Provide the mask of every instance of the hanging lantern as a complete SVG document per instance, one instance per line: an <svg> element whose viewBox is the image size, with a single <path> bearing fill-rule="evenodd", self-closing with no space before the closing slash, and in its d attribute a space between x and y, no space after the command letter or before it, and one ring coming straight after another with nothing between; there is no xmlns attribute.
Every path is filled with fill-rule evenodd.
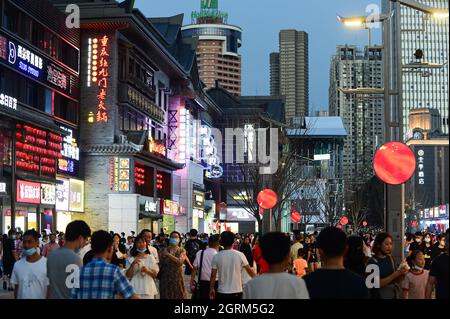
<svg viewBox="0 0 450 319"><path fill-rule="evenodd" d="M363 221L362 225L364 226L362 227L367 227L368 223L367 221Z"/></svg>
<svg viewBox="0 0 450 319"><path fill-rule="evenodd" d="M345 216L341 218L340 223L340 224L344 226L348 224L349 221L347 217Z"/></svg>
<svg viewBox="0 0 450 319"><path fill-rule="evenodd" d="M271 209L276 206L278 199L276 193L272 190L268 189L264 189L258 194L257 201L259 206L264 209Z"/></svg>
<svg viewBox="0 0 450 319"><path fill-rule="evenodd" d="M301 219L301 214L298 212L293 212L295 213L291 213L291 219L293 223L299 223Z"/></svg>
<svg viewBox="0 0 450 319"><path fill-rule="evenodd" d="M414 154L408 146L399 142L391 142L381 146L374 156L374 169L376 174L379 179L388 184L395 185L403 184L411 178L416 168L416 159Z"/></svg>

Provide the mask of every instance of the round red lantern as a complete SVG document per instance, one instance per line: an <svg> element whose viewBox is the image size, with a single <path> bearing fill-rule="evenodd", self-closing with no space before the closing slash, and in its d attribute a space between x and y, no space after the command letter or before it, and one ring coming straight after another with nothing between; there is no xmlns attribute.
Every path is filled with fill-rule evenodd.
<svg viewBox="0 0 450 319"><path fill-rule="evenodd" d="M411 178L416 168L416 159L414 154L408 146L399 142L392 142L382 145L374 156L374 169L376 174L379 179L388 184L395 185L403 184Z"/></svg>
<svg viewBox="0 0 450 319"><path fill-rule="evenodd" d="M299 223L301 219L301 214L298 212L293 212L295 213L291 213L291 219L293 223Z"/></svg>
<svg viewBox="0 0 450 319"><path fill-rule="evenodd" d="M347 217L345 216L340 219L340 224L344 226L348 224L349 221Z"/></svg>
<svg viewBox="0 0 450 319"><path fill-rule="evenodd" d="M363 221L362 225L365 227L367 227L368 223L367 221Z"/></svg>
<svg viewBox="0 0 450 319"><path fill-rule="evenodd" d="M272 190L268 189L264 189L258 194L257 201L259 206L264 209L271 209L276 206L278 199L276 193Z"/></svg>

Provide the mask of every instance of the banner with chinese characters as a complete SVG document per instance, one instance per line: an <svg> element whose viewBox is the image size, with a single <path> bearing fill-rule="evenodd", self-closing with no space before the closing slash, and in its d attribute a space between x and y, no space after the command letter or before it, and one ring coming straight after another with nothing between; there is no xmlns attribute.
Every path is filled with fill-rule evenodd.
<svg viewBox="0 0 450 319"><path fill-rule="evenodd" d="M415 174L415 202L421 203L422 207L433 207L437 204L435 201L436 184L435 177L436 163L435 165L437 147L433 146L420 146L415 146L415 150L417 166Z"/></svg>
<svg viewBox="0 0 450 319"><path fill-rule="evenodd" d="M110 190L116 192L131 192L130 185L130 178L131 158L123 158L115 157L110 159Z"/></svg>
<svg viewBox="0 0 450 319"><path fill-rule="evenodd" d="M106 35L101 36L88 39L88 62L87 71L88 75L87 84L88 87L94 87L98 90L97 94L95 116L89 117L89 123L108 123L109 117L106 100L108 95L109 83L109 65L110 61L109 46L109 37Z"/></svg>

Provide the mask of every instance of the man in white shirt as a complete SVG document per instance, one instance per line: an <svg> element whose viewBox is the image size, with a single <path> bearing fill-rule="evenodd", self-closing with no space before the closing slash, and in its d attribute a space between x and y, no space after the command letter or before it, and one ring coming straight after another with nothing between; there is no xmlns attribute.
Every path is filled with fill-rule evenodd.
<svg viewBox="0 0 450 319"><path fill-rule="evenodd" d="M151 231L147 229L143 229L145 230L142 230L141 234L145 239L147 243L147 247L150 253L155 259L157 264L159 265L160 261L159 262L159 257L157 249L151 245L153 235Z"/></svg>
<svg viewBox="0 0 450 319"><path fill-rule="evenodd" d="M210 299L242 299L243 290L242 283L242 269L243 267L252 278L256 276L256 275L249 265L247 259L243 253L232 249L235 237L234 233L225 230L220 236L220 242L224 249L214 256L212 262L212 268L210 280ZM217 274L219 281L217 291L217 293L215 287L215 281Z"/></svg>
<svg viewBox="0 0 450 319"><path fill-rule="evenodd" d="M290 256L290 238L282 233L276 232L270 233L263 236L260 241L260 246L262 251L262 255L269 265L269 271L249 281L246 285L244 291L244 299L309 299L309 294L304 280L294 275L287 273L286 270L288 267Z"/></svg>
<svg viewBox="0 0 450 319"><path fill-rule="evenodd" d="M17 261L14 265L11 278L11 283L14 287L14 299L47 299L47 289L49 282L47 276L47 259L39 254L37 249L39 244L39 234L34 230L29 230L23 234L23 244L22 253L24 257Z"/></svg>
<svg viewBox="0 0 450 319"><path fill-rule="evenodd" d="M211 281L212 263L213 257L218 254L220 235L212 235L208 241L208 246L205 250L201 250L197 252L196 257L193 264L194 267L191 273L190 278L190 287L193 294L196 293L196 299L209 299L210 279ZM201 267L201 275L200 280L197 280L196 279L197 272L200 272ZM216 291L218 287L218 279L216 275L215 286ZM198 283L198 285L195 284L196 280Z"/></svg>

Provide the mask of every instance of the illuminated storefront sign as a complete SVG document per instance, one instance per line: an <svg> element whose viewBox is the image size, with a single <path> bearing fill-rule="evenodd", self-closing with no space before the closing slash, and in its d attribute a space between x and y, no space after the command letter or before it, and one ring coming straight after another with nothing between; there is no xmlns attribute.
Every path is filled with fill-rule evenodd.
<svg viewBox="0 0 450 319"><path fill-rule="evenodd" d="M2 93L0 95L0 105L11 109L13 110L17 110L17 102L18 102L17 98L14 98Z"/></svg>
<svg viewBox="0 0 450 319"><path fill-rule="evenodd" d="M166 157L166 148L164 145L164 144L156 142L152 137L150 137L149 142L149 151L152 153L154 153L161 156Z"/></svg>
<svg viewBox="0 0 450 319"><path fill-rule="evenodd" d="M56 203L56 190L55 185L45 184L41 184L41 204L55 205Z"/></svg>
<svg viewBox="0 0 450 319"><path fill-rule="evenodd" d="M39 78L40 72L43 68L43 59L39 56L31 51L20 45L18 45L12 41L9 41L8 46L9 51L8 56L8 62L13 65L18 66L19 69L25 73L29 74L36 78Z"/></svg>
<svg viewBox="0 0 450 319"><path fill-rule="evenodd" d="M108 92L109 62L109 55L108 51L109 37L105 35L100 38L89 38L88 43L88 66L87 70L88 76L87 86L91 87L93 82L98 89L97 100L97 108L95 118L95 122L100 123L108 123L108 112L106 106L106 99ZM89 118L89 122L91 122L91 118Z"/></svg>
<svg viewBox="0 0 450 319"><path fill-rule="evenodd" d="M28 182L19 180L17 180L17 202L28 203L36 204L40 204L41 200L41 184L39 183Z"/></svg>
<svg viewBox="0 0 450 319"><path fill-rule="evenodd" d="M165 215L169 215L178 216L180 213L180 207L178 203L170 200L162 200L163 203L162 208L162 213Z"/></svg>
<svg viewBox="0 0 450 319"><path fill-rule="evenodd" d="M68 76L63 71L59 70L56 66L52 65L48 65L47 68L47 81L60 88L64 90L67 90Z"/></svg>
<svg viewBox="0 0 450 319"><path fill-rule="evenodd" d="M217 154L217 149L214 138L211 133L211 129L206 126L202 126L200 130L200 161L201 159L205 170L205 177L213 179L223 177L223 169L220 163L220 159Z"/></svg>
<svg viewBox="0 0 450 319"><path fill-rule="evenodd" d="M418 182L419 185L424 185L425 183L424 161L424 157L425 153L423 149L419 149L417 154L418 154L417 162L418 164L418 168L417 172Z"/></svg>
<svg viewBox="0 0 450 319"><path fill-rule="evenodd" d="M110 190L117 192L130 192L130 158L121 158L115 157L110 160Z"/></svg>
<svg viewBox="0 0 450 319"><path fill-rule="evenodd" d="M146 200L144 206L144 211L147 212L151 212L156 213L157 211L157 202Z"/></svg>
<svg viewBox="0 0 450 319"><path fill-rule="evenodd" d="M69 201L69 210L73 212L84 212L84 182L79 180L71 179L70 180Z"/></svg>
<svg viewBox="0 0 450 319"><path fill-rule="evenodd" d="M0 183L0 193L6 193L6 183Z"/></svg>
<svg viewBox="0 0 450 319"><path fill-rule="evenodd" d="M204 209L205 201L205 197L204 193L198 192L199 191L194 191L193 198L193 207L198 208Z"/></svg>
<svg viewBox="0 0 450 319"><path fill-rule="evenodd" d="M61 152L63 158L58 160L58 173L66 174L74 176L78 176L79 162L79 155L80 151L78 147L77 141L74 137L74 133L73 130L63 126L59 127L69 133L68 135L64 137L62 145L63 145Z"/></svg>
<svg viewBox="0 0 450 319"><path fill-rule="evenodd" d="M180 114L179 123L179 148L178 159L179 163L186 163L186 159L189 158L188 153L190 149L189 144L190 146L190 140L189 136L190 130L190 114L189 110L183 108L179 110Z"/></svg>
<svg viewBox="0 0 450 319"><path fill-rule="evenodd" d="M137 166L135 166L135 176L134 174L135 179L135 183L139 185L144 185L145 183L145 169Z"/></svg>
<svg viewBox="0 0 450 319"><path fill-rule="evenodd" d="M65 179L58 179L64 183L62 184L58 184L56 187L56 210L61 211L68 211L69 209L69 194L70 184L69 180Z"/></svg>

